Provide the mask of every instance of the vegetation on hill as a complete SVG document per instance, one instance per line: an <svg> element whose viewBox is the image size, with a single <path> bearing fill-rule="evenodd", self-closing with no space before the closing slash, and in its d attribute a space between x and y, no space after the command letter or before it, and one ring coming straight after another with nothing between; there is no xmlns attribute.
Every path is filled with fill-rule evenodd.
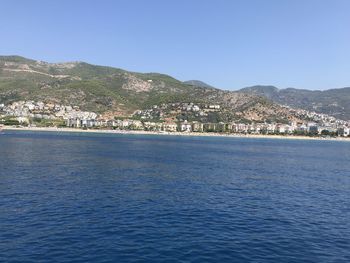
<svg viewBox="0 0 350 263"><path fill-rule="evenodd" d="M0 56L0 103L8 104L15 101L28 100L50 102L66 105L79 106L81 110L94 112L111 116L127 116L138 110L146 109L156 105L181 102L207 104L217 104L222 107L216 119L235 120L233 119L257 121L277 120L281 122L285 122L296 119L287 109L269 100L277 100L275 94L279 90L273 89L266 94L261 94L258 89L251 92L247 89L239 92L225 91L214 88L200 81L181 82L168 75L156 73L135 73L116 68L93 65L82 62L50 63L28 59L17 56Z"/></svg>
<svg viewBox="0 0 350 263"><path fill-rule="evenodd" d="M289 88L285 89L281 89L271 86L255 86L242 89L239 91L241 92L263 96L277 103L316 112L330 115L343 120L350 120L350 88L332 89L322 91L318 90L309 90Z"/></svg>

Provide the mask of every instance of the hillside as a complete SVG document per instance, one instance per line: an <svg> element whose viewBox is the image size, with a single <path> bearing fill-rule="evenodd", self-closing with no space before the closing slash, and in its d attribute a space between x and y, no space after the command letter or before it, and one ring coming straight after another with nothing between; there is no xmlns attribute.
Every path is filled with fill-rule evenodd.
<svg viewBox="0 0 350 263"><path fill-rule="evenodd" d="M198 80L190 80L182 82L185 84L191 85L197 87L210 88L214 88L214 87L202 81Z"/></svg>
<svg viewBox="0 0 350 263"><path fill-rule="evenodd" d="M252 94L265 97L277 103L316 112L327 114L343 120L350 120L350 87L346 88L323 90L325 91L315 90L317 91L290 88L284 89L279 89L273 86L255 86L242 89L240 91L248 94Z"/></svg>
<svg viewBox="0 0 350 263"><path fill-rule="evenodd" d="M78 106L81 110L90 111L110 116L125 116L133 114L137 110L144 110L156 105L171 103L195 103L203 105L208 104L216 104L221 106L220 111L216 112L211 119L218 121L229 121L238 120L263 122L268 121L277 121L286 122L300 118L289 110L260 96L244 92L235 92L219 90L206 85L198 85L199 82L184 83L167 75L156 73L135 73L116 68L93 65L82 62L52 63L37 61L17 56L1 56L0 61L0 103L7 104L17 101L30 100L48 102L56 104Z"/></svg>

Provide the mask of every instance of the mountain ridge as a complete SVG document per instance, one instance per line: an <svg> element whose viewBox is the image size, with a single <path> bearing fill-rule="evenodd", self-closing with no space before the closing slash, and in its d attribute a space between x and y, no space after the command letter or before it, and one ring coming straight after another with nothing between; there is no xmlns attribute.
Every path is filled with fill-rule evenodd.
<svg viewBox="0 0 350 263"><path fill-rule="evenodd" d="M280 104L326 114L345 120L350 120L350 87L324 90L311 90L291 88L279 89L273 86L269 86L255 85L257 86L246 87L237 91L250 94L254 94L259 96L263 96L275 102Z"/></svg>
<svg viewBox="0 0 350 263"><path fill-rule="evenodd" d="M198 80L187 80L189 81L184 81L183 83L198 87L210 88L214 88L214 87L202 81Z"/></svg>
<svg viewBox="0 0 350 263"><path fill-rule="evenodd" d="M264 94L258 94L259 89L254 93L247 90L239 91L227 91L218 89L200 81L183 82L165 74L157 73L142 73L132 72L118 68L91 64L84 62L73 62L49 63L17 56L0 56L0 103L7 104L20 100L47 101L64 105L72 105L77 106L86 111L91 111L111 116L129 116L138 110L145 110L157 105L173 103L192 103L204 105L220 105L220 111L211 114L208 118L218 121L232 121L236 120L266 122L279 120L285 122L293 120L300 120L300 116L289 110Z"/></svg>

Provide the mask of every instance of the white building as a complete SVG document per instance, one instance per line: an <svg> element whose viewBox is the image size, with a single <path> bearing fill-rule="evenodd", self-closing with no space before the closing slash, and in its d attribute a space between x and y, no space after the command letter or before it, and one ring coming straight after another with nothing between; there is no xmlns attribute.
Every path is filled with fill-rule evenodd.
<svg viewBox="0 0 350 263"><path fill-rule="evenodd" d="M346 127L342 127L338 129L338 135L343 137L347 137L350 136L350 128Z"/></svg>
<svg viewBox="0 0 350 263"><path fill-rule="evenodd" d="M186 121L182 122L184 123L180 123L179 128L180 131L183 132L191 132L192 130L192 125L190 124Z"/></svg>

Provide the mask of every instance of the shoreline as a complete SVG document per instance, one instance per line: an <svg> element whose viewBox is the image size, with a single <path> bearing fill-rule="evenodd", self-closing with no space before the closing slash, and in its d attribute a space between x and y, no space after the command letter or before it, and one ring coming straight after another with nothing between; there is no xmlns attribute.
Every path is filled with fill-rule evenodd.
<svg viewBox="0 0 350 263"><path fill-rule="evenodd" d="M182 136L205 137L214 137L237 138L274 139L300 140L310 140L333 141L341 141L350 142L350 138L339 137L333 138L313 137L303 136L281 135L272 135L250 134L230 134L214 133L210 133L202 132L204 133L194 132L189 133L181 132L167 132L145 131L121 130L86 130L74 128L70 128L38 127L21 127L3 126L1 131L21 131L44 132L56 132L79 133L84 133L107 134L114 134L121 135L119 134L130 135L154 135L177 136Z"/></svg>

